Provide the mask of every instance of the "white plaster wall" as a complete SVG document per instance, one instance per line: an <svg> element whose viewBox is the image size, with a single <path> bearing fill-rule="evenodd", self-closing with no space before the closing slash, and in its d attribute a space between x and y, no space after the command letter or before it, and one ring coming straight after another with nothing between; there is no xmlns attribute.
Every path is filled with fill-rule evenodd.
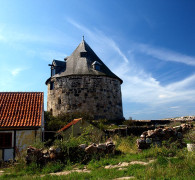
<svg viewBox="0 0 195 180"><path fill-rule="evenodd" d="M37 129L39 130L17 130L16 133L16 152L17 150L16 154L19 153L21 153L26 150L26 149L29 145L33 145L36 141L41 140L41 128ZM36 135L36 140L35 137L35 133Z"/></svg>

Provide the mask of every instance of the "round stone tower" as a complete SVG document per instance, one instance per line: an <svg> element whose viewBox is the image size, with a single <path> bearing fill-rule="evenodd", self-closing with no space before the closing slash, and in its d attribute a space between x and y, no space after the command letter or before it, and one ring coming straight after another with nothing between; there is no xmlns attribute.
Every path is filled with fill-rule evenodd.
<svg viewBox="0 0 195 180"><path fill-rule="evenodd" d="M47 111L52 111L52 114L55 116L62 113L73 112L83 112L87 113L91 115L96 119L100 119L105 118L109 120L119 120L123 118L122 100L121 93L121 88L122 80L113 73L99 58L84 40L83 40L75 50L72 55L64 59L64 61L53 60L51 67L51 77L45 82L48 87L47 106Z"/></svg>

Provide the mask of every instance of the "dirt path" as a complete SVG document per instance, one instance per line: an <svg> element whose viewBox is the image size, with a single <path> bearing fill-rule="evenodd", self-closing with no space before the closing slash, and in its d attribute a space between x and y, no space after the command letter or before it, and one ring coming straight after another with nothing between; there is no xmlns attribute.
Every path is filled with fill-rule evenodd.
<svg viewBox="0 0 195 180"><path fill-rule="evenodd" d="M4 174L4 171L0 170L0 176Z"/></svg>
<svg viewBox="0 0 195 180"><path fill-rule="evenodd" d="M134 179L136 177L132 176L128 176L130 177L122 177L114 179L112 180L125 180Z"/></svg>
<svg viewBox="0 0 195 180"><path fill-rule="evenodd" d="M124 167L126 167L130 165L138 164L143 165L147 165L153 162L154 162L154 160L150 160L149 162L138 161L126 162L122 162L117 165L111 165L105 166L105 169L108 169L119 168L119 170L124 170Z"/></svg>
<svg viewBox="0 0 195 180"><path fill-rule="evenodd" d="M85 169L87 168L81 169L80 169L74 168L76 169L65 171L53 173L50 173L50 175L57 175L55 176L67 175L73 172L84 173L89 173L92 171Z"/></svg>
<svg viewBox="0 0 195 180"><path fill-rule="evenodd" d="M127 166L136 164L145 165L145 166L155 161L156 160L151 160L147 162L139 161L123 162L122 162L116 165L109 165L104 167L105 169L109 169L118 168L118 170L125 170ZM84 169L78 169L76 168L72 170L59 172L54 173L50 173L50 175L57 175L55 176L67 175L73 172L84 173L88 173L92 172L85 167ZM135 177L131 176L129 177L122 177L114 179L115 180L121 180L132 179Z"/></svg>

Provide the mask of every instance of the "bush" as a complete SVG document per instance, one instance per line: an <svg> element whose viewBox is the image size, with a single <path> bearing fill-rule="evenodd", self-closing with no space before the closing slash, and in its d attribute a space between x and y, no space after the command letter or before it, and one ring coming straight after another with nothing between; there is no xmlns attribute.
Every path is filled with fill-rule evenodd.
<svg viewBox="0 0 195 180"><path fill-rule="evenodd" d="M185 139L184 139L186 143L193 143L191 144L195 143L195 131L193 129L190 131L185 135Z"/></svg>
<svg viewBox="0 0 195 180"><path fill-rule="evenodd" d="M131 136L125 137L121 138L123 137L115 136L114 139L116 145L116 149L117 149L123 153L136 153L137 151L136 141L137 137L132 135Z"/></svg>

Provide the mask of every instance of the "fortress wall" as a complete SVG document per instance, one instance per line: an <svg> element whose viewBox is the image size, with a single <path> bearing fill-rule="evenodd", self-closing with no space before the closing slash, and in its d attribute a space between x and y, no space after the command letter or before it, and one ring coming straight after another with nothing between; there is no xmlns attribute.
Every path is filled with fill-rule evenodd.
<svg viewBox="0 0 195 180"><path fill-rule="evenodd" d="M123 118L122 103L121 90L121 85L120 80L104 76L89 76L85 75L83 76L72 76L56 78L51 79L54 83L54 89L50 91L50 83L48 83L47 109L48 111L52 110L53 115L55 116L61 113L72 112L86 112L95 117L95 119L104 118L111 120Z"/></svg>

